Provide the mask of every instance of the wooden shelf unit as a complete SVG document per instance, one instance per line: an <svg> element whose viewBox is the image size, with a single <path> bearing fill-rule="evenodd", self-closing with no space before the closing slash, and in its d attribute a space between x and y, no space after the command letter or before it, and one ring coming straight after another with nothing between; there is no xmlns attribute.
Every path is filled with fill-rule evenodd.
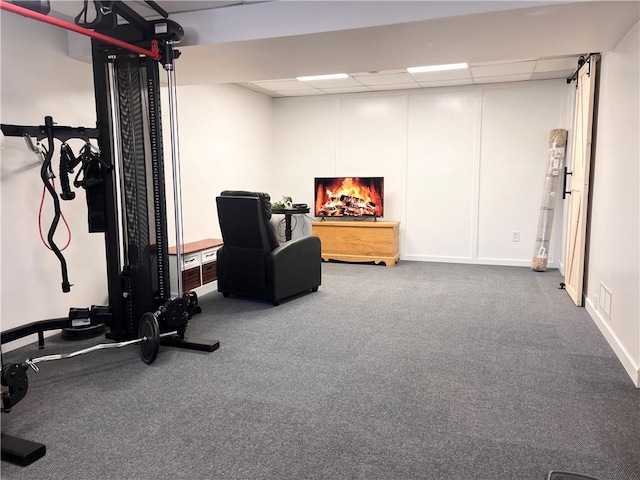
<svg viewBox="0 0 640 480"><path fill-rule="evenodd" d="M374 262L378 264L383 263L388 267L394 267L398 262L400 257L399 244L399 228L400 222L386 221L325 221L312 221L312 234L320 238L322 243L321 254L324 261L337 260L353 262Z"/></svg>
<svg viewBox="0 0 640 480"><path fill-rule="evenodd" d="M181 273L184 292L193 290L199 295L215 290L215 282L217 279L217 265L216 260L217 251L223 244L222 239L206 239L194 242L186 243L182 246L182 252ZM176 247L169 247L169 261L171 285L171 292L173 296L177 295L177 254Z"/></svg>

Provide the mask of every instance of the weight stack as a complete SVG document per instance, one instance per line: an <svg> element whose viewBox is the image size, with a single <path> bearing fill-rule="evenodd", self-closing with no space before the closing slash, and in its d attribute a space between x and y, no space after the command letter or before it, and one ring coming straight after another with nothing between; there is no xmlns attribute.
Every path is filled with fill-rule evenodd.
<svg viewBox="0 0 640 480"><path fill-rule="evenodd" d="M544 190L541 204L536 241L531 268L535 271L546 271L548 262L549 247L554 219L558 189L564 166L567 138L567 130L561 129L554 129L550 133L548 161L549 159L549 165L546 174Z"/></svg>

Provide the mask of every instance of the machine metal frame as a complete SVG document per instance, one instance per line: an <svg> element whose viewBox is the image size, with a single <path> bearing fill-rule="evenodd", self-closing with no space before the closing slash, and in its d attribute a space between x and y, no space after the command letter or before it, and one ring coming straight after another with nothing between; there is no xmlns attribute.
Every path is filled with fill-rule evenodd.
<svg viewBox="0 0 640 480"><path fill-rule="evenodd" d="M103 232L105 240L109 305L86 308L71 308L68 317L36 321L1 333L1 344L37 333L40 348L44 347L44 331L70 327L104 325L108 327L106 337L119 342L131 340L139 334L141 322L153 312L158 322L158 344L211 352L219 348L219 341L184 338L190 316L200 311L195 292L180 292L178 298L171 298L170 289L166 201L161 115L159 60L169 75L169 87L175 89L173 66L180 53L173 47L183 35L180 25L166 19L167 13L157 7L164 20L147 21L122 2L109 2L109 14L119 15L129 22L106 31L93 31L0 1L2 9L82 33L92 38L92 55L97 128L56 126L48 116L43 126L2 125L3 135L48 138L52 148L54 138L64 141L74 138L97 139L103 162L101 193L89 203L89 232ZM28 363L2 365L2 408L7 412L26 395L27 385L26 371ZM2 434L2 457L25 466L39 458L47 451L43 445ZM181 228L181 212L176 212L178 258L180 262ZM174 126L175 91L170 106L172 125L172 148L177 130ZM174 192L180 192L173 147L174 165Z"/></svg>

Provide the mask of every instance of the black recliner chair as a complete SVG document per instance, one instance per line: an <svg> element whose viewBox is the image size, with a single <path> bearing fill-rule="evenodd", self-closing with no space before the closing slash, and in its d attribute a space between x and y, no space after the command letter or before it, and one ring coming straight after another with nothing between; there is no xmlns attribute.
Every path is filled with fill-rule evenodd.
<svg viewBox="0 0 640 480"><path fill-rule="evenodd" d="M274 226L270 223L271 215L270 195L263 193L237 191L224 191L216 199L219 222L224 243L217 253L218 290L227 298L230 294L271 301L275 305L279 305L281 300L310 290L316 292L321 282L321 244L319 238L312 236L306 237L280 244L277 238Z"/></svg>

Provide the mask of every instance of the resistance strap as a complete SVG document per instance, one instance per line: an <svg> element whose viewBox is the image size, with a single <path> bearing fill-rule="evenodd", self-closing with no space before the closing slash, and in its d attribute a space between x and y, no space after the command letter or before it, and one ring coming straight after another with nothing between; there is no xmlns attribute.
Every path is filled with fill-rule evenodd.
<svg viewBox="0 0 640 480"><path fill-rule="evenodd" d="M50 247L60 262L62 279L62 291L66 293L70 292L71 286L69 282L66 261L59 248L55 243L53 238L61 216L60 203L51 180L53 176L51 168L51 161L53 154L54 146L53 125L53 121L51 117L45 117L45 121L47 129L48 149L46 153L45 158L40 171L40 175L43 182L53 201L54 207L54 217L48 232L47 240Z"/></svg>

